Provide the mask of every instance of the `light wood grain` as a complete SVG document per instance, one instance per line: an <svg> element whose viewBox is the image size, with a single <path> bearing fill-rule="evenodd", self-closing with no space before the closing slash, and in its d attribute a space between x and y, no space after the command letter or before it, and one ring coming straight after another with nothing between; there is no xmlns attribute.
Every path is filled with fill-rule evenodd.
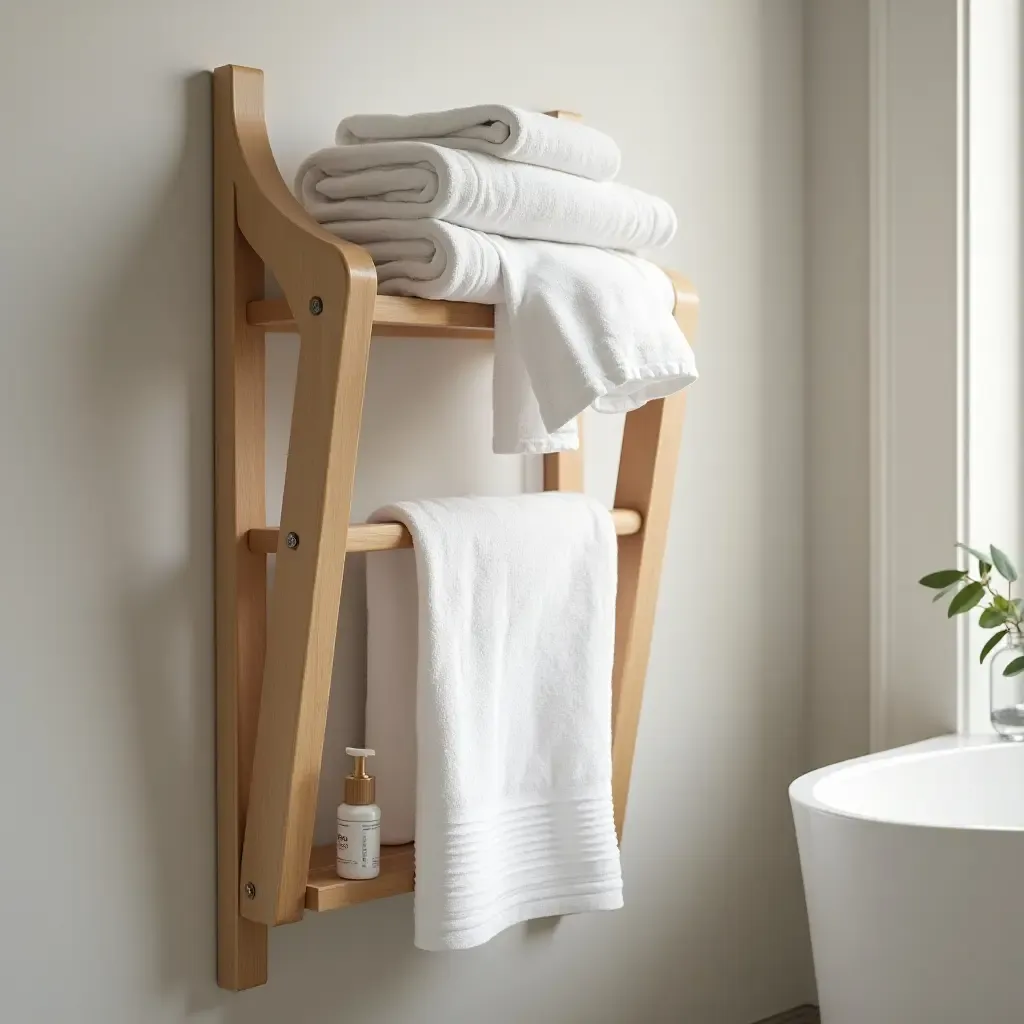
<svg viewBox="0 0 1024 1024"><path fill-rule="evenodd" d="M283 499L282 524L303 536L302 546L279 559L270 603L265 666L243 847L239 897L243 917L268 925L299 919L303 911L344 563L345 527L351 498L376 288L375 270L366 251L336 239L310 220L281 179L268 142L263 111L262 74L256 70L228 66L215 72L231 121L218 127L229 136L238 228L275 275L295 313L301 344Z"/></svg>
<svg viewBox="0 0 1024 1024"><path fill-rule="evenodd" d="M583 432L583 416L577 416L576 422L579 439L579 447L575 450L544 454L543 459L543 491L552 491L582 493L584 489Z"/></svg>
<svg viewBox="0 0 1024 1024"><path fill-rule="evenodd" d="M643 692L681 438L685 401L684 392L650 403L626 415L614 503L639 510L645 524L640 533L620 540L613 682L613 795L617 833L622 835ZM675 317L689 341L694 342L697 325L697 297L690 283L670 272L676 291Z"/></svg>
<svg viewBox="0 0 1024 1024"><path fill-rule="evenodd" d="M263 294L264 265L239 232L234 217L233 140L225 134L230 122L230 97L222 78L215 85L214 189L215 355L216 572L218 887L217 979L222 987L238 991L267 982L267 928L239 916L239 870L263 673L266 609L266 563L247 549L246 531L265 522L264 427L265 360L263 334L246 329L245 304Z"/></svg>
<svg viewBox="0 0 1024 1024"><path fill-rule="evenodd" d="M494 306L463 302L432 301L417 298L376 295L373 315L374 333L379 336L406 337L449 337L470 340L487 340L493 338ZM295 332L295 320L287 299L267 299L250 303L247 309L247 321L252 327L267 331Z"/></svg>
<svg viewBox="0 0 1024 1024"><path fill-rule="evenodd" d="M412 892L414 885L414 844L399 846L381 846L381 870L377 879L353 880L339 878L336 873L336 851L334 846L317 847L313 850L305 894L305 907L311 911L322 912L340 909L369 901Z"/></svg>
<svg viewBox="0 0 1024 1024"><path fill-rule="evenodd" d="M413 547L413 540L408 530L402 523L378 523L374 524L350 524L347 532L346 553L381 551ZM251 552L263 555L287 553L287 549L280 550L281 536L279 528L274 527L252 528L247 535L247 543ZM628 536L640 532L643 518L633 509L612 509L611 514L616 532L619 536Z"/></svg>

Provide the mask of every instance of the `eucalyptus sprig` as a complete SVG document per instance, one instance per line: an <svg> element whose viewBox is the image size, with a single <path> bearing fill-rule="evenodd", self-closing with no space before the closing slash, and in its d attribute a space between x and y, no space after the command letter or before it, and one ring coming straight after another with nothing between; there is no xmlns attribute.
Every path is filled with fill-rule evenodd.
<svg viewBox="0 0 1024 1024"><path fill-rule="evenodd" d="M999 629L983 646L980 656L981 664L1001 641L1012 633L1019 639L1024 636L1024 598L1013 598L1012 586L1018 579L1017 570L1006 554L995 546L990 546L988 554L962 543L955 545L964 550L978 562L977 579L968 570L952 569L941 570L925 576L919 581L922 586L939 591L933 599L934 603L953 593L947 612L949 618L966 613L980 604L988 596L990 601L982 607L979 617L979 625L985 629ZM1004 676L1013 676L1024 672L1024 655L1011 661L1004 669ZM993 581L993 568L1006 583L1006 595L1000 593Z"/></svg>

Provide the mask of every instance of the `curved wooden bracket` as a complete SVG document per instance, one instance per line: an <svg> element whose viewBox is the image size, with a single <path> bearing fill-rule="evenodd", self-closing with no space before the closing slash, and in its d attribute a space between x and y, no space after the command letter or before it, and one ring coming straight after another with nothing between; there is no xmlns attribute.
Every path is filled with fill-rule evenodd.
<svg viewBox="0 0 1024 1024"><path fill-rule="evenodd" d="M221 797L236 808L221 833L221 977L229 987L247 987L265 980L265 933L259 926L302 917L344 562L345 538L353 485L376 288L375 269L366 251L336 239L308 218L279 175L265 130L261 71L227 66L214 75L214 147L216 191L218 510L218 629L236 639L234 655L220 642L219 695L226 712L219 741L230 746L234 756L219 756ZM246 328L245 305L262 298L262 261L274 272L294 312L301 343L282 511L282 540L266 632L264 679L238 633L243 622L257 632L266 589L245 548L245 534L263 506L263 339ZM254 706L259 692L257 721L243 711ZM293 547L283 541L288 534L299 539ZM234 881L233 913L228 881Z"/></svg>

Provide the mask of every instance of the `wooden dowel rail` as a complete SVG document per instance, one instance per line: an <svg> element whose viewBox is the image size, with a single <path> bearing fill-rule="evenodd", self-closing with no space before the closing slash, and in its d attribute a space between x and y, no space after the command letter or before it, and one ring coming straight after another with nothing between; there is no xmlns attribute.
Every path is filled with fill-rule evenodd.
<svg viewBox="0 0 1024 1024"><path fill-rule="evenodd" d="M346 553L381 551L412 547L412 538L407 528L402 523L386 522L373 524L350 524L347 532ZM246 532L249 552L265 555L274 554L278 551L280 530L276 527L254 528ZM617 536L631 536L639 533L642 526L642 518L638 512L628 509L612 509L611 514ZM301 544L300 536L297 543Z"/></svg>
<svg viewBox="0 0 1024 1024"><path fill-rule="evenodd" d="M493 338L494 306L465 302L428 300L408 297L376 295L373 314L373 329L375 334L386 336L445 337L472 340L488 340ZM282 298L250 301L246 306L246 322L250 327L267 331L296 332L296 322L287 300Z"/></svg>

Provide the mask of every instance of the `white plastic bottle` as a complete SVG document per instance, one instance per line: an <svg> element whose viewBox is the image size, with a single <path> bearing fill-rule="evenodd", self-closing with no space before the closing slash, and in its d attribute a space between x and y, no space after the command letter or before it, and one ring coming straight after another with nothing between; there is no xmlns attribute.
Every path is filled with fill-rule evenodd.
<svg viewBox="0 0 1024 1024"><path fill-rule="evenodd" d="M339 877L350 879L370 879L378 876L380 869L380 830L381 810L375 802L375 778L366 773L366 758L375 754L374 750L348 747L345 752L356 759L353 773L345 777L344 802L337 807L336 871Z"/></svg>

